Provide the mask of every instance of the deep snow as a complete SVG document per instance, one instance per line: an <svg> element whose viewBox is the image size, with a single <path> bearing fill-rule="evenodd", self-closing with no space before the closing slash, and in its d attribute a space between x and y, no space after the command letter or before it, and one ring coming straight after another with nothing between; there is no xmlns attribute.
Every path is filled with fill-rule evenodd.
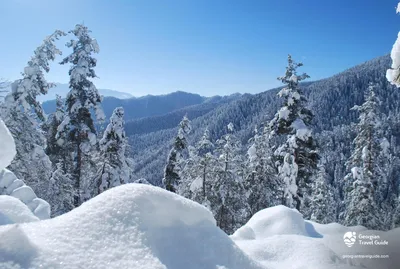
<svg viewBox="0 0 400 269"><path fill-rule="evenodd" d="M338 224L323 225L303 220L302 216L295 210L280 206L269 208L258 212L249 222L230 237L218 228L212 215L206 208L194 202L154 186L132 183L110 189L68 213L53 219L21 224L0 226L0 268L102 268L195 269L199 268L226 269L251 269L255 268L282 269L298 269L363 268L350 265L363 263L364 268L398 268L399 260L394 260L399 247L399 228L388 232L373 232L390 241L390 249L372 249L373 251L390 254L391 258L386 260L368 259L343 259L342 254L371 253L371 249L349 248L344 244L343 235L349 231L372 233L361 227L346 228Z"/></svg>
<svg viewBox="0 0 400 269"><path fill-rule="evenodd" d="M368 231L363 226L347 227L334 223L324 225L303 219L301 214L296 210L281 206L275 206L258 212L242 227L235 232L231 237L240 248L251 257L259 262L267 268L286 269L324 269L343 268L398 269L400 265L400 227L389 232L375 231ZM389 246L361 246L357 243L350 248L346 246L343 240L344 234L350 231L365 235L378 235L382 241L387 239ZM389 255L389 258L352 258L342 255Z"/></svg>
<svg viewBox="0 0 400 269"><path fill-rule="evenodd" d="M223 231L216 227L214 218L211 213L201 205L159 188L143 184L127 184L107 191L85 203L71 212L53 219L25 224L0 226L0 268L4 268L6 264L12 262L23 268L139 268L157 269L166 268L184 269L209 268L250 269L263 268L254 261L245 255Z"/></svg>

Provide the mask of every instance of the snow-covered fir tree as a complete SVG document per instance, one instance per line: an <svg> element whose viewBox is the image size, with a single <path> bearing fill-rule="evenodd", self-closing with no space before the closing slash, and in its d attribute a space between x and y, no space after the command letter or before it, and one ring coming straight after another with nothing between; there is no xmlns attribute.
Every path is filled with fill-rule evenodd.
<svg viewBox="0 0 400 269"><path fill-rule="evenodd" d="M280 177L285 187L284 194L287 200L286 205L301 210L302 202L306 195L310 195L311 191L312 176L316 169L318 159L318 155L316 151L316 145L310 128L313 115L311 111L306 107L307 101L300 88L298 83L310 77L305 73L298 75L296 69L304 64L294 62L289 54L288 59L288 64L285 75L277 79L286 85L278 94L283 100L283 105L279 110L271 121L269 125L272 135L287 136L286 142L274 152L278 159L278 169Z"/></svg>
<svg viewBox="0 0 400 269"><path fill-rule="evenodd" d="M229 123L227 127L228 131L226 135L222 136L216 143L217 160L214 169L213 192L214 196L210 198L211 208L218 225L224 231L229 234L233 233L236 229L243 225L247 218L248 209L243 182L243 166L244 161L240 152L241 148L241 144L234 134L234 127L232 123Z"/></svg>
<svg viewBox="0 0 400 269"><path fill-rule="evenodd" d="M91 112L93 109L96 115L96 120L100 122L104 120L105 116L101 108L101 103L102 99L93 83L90 79L96 77L94 69L97 63L96 59L92 57L92 53L99 53L99 47L96 40L91 37L89 29L85 25L78 24L70 33L74 34L76 38L67 43L67 47L72 48L73 52L62 61L61 64L72 64L69 71L70 79L69 85L70 90L66 98L66 114L63 121L58 128L57 138L59 145L69 152L69 160L66 161L67 172L71 174L75 189L74 206L79 206L85 199L89 199L96 192L94 179L96 171L96 164L95 157L98 157L98 146L95 127Z"/></svg>
<svg viewBox="0 0 400 269"><path fill-rule="evenodd" d="M281 203L281 200L279 196L279 189L278 180L276 174L276 170L273 164L273 152L270 144L268 131L259 131L256 126L254 137L250 139L250 146L247 152L246 171L244 184L246 191L247 202L249 206L249 218L259 211L268 207Z"/></svg>
<svg viewBox="0 0 400 269"><path fill-rule="evenodd" d="M310 198L310 207L309 211L310 219L318 223L325 224L331 223L336 221L336 211L337 207L334 195L334 191L331 185L328 181L329 176L326 172L325 167L322 162L318 167L318 172L315 180L313 183L312 194Z"/></svg>
<svg viewBox="0 0 400 269"><path fill-rule="evenodd" d="M65 34L60 31L56 31L51 35L46 37L42 44L34 51L34 54L22 73L23 78L15 81L11 85L11 90L7 95L1 106L1 115L13 136L16 144L17 154L11 164L8 168L14 172L18 178L23 179L35 192L40 197L48 200L47 188L52 170L51 163L45 152L45 148L46 144L44 135L40 128L42 121L46 118L41 105L37 100L37 96L45 94L54 85L46 81L44 74L49 71L49 63L54 60L56 56L62 54L53 43Z"/></svg>
<svg viewBox="0 0 400 269"><path fill-rule="evenodd" d="M377 176L378 180L378 185L376 191L376 197L378 205L384 212L393 212L391 213L382 215L384 226L388 229L392 228L393 222L396 217L396 209L397 201L399 193L399 183L398 172L400 167L399 158L395 154L396 144L395 139L392 138L390 142L384 137L379 140L380 152L378 158L378 168L379 168ZM387 128L386 125L381 126L381 130Z"/></svg>
<svg viewBox="0 0 400 269"><path fill-rule="evenodd" d="M178 194L191 199L207 207L210 207L210 197L212 197L212 183L213 177L212 170L215 164L215 158L213 154L213 150L214 146L210 139L208 128L206 128L200 140L195 147L189 146L189 156L185 163L182 173L182 183L180 186Z"/></svg>
<svg viewBox="0 0 400 269"><path fill-rule="evenodd" d="M44 121L46 117L42 107L39 101L37 101L37 96L47 94L49 89L55 86L53 83L48 83L43 75L51 70L49 66L50 61L54 61L57 55L61 55L61 51L56 47L55 43L61 36L65 36L65 33L57 29L53 34L45 38L43 42L34 52L34 54L22 73L23 78L15 81L11 85L11 91L6 98L6 102L9 106L12 105L17 106L27 113L33 111L40 121Z"/></svg>
<svg viewBox="0 0 400 269"><path fill-rule="evenodd" d="M128 146L126 136L124 129L124 110L121 106L114 109L114 110L107 127L103 134L103 138L99 141L100 149L100 157L99 159L100 163L97 182L98 182L98 192L100 193L110 188L130 182L132 171L127 162L126 149Z"/></svg>
<svg viewBox="0 0 400 269"><path fill-rule="evenodd" d="M74 201L75 191L73 182L70 174L67 174L64 160L60 159L55 165L56 167L50 178L48 189L49 197L47 201L51 204L52 212L51 212L53 217L63 214L70 211L74 208Z"/></svg>
<svg viewBox="0 0 400 269"><path fill-rule="evenodd" d="M182 157L183 152L188 146L186 136L190 133L191 129L190 120L185 116L184 116L178 127L178 133L174 140L172 149L170 150L164 172L163 183L166 190L173 192L177 192L178 187L180 183L181 179L180 175L182 167L184 163L183 156Z"/></svg>
<svg viewBox="0 0 400 269"><path fill-rule="evenodd" d="M379 157L381 149L380 145L379 130L381 122L378 112L379 101L374 92L374 88L371 84L368 89L364 103L360 106L356 106L352 108L360 113L359 122L357 125L357 135L353 142L354 146L353 152L347 164L348 169L351 171L345 178L347 182L345 192L345 203L346 207L343 217L344 224L348 226L357 225L361 225L371 229L381 229L383 226L382 209L380 208L379 195L376 194L383 179L380 175Z"/></svg>

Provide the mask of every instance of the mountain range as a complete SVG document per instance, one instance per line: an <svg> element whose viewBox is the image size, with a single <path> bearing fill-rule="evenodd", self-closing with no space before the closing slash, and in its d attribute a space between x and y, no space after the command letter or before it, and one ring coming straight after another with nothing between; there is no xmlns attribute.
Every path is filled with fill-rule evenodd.
<svg viewBox="0 0 400 269"><path fill-rule="evenodd" d="M65 97L69 91L69 86L68 84L56 83L56 86L50 89L48 93L49 94L37 96L37 101L43 102L51 100L54 100L56 97L56 95L60 95L61 97ZM104 96L111 97L113 97L121 99L134 98L131 94L114 90L108 89L98 89L100 94Z"/></svg>

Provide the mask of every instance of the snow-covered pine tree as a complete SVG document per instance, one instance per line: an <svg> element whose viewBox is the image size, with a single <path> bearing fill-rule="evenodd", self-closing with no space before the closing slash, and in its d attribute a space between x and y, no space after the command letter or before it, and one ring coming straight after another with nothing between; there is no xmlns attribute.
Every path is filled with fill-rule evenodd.
<svg viewBox="0 0 400 269"><path fill-rule="evenodd" d="M379 101L374 92L374 88L371 84L368 89L364 103L360 106L356 106L352 109L359 111L360 114L357 126L357 135L353 142L354 146L353 152L346 165L351 172L344 178L347 182L345 192L345 202L346 208L343 217L343 221L346 226L361 225L371 229L383 229L383 224L382 211L379 206L379 201L377 191L378 187L382 180L380 176L379 157L381 148L380 147L379 128L381 120L378 114L378 109Z"/></svg>
<svg viewBox="0 0 400 269"><path fill-rule="evenodd" d="M94 69L97 61L91 54L99 52L99 47L96 40L91 37L89 29L85 25L77 24L74 30L69 31L76 36L77 40L72 40L65 45L72 48L73 52L60 63L63 64L72 64L69 71L70 79L70 90L66 98L66 114L63 121L58 128L57 138L60 146L70 153L70 158L66 161L67 172L71 174L75 189L74 206L79 206L86 199L90 198L97 190L90 189L97 184L94 184L94 180L96 171L96 163L94 158L98 156L98 146L95 128L91 113L91 109L95 111L97 121L102 122L105 117L101 107L101 103L102 99L90 78L95 78L96 76Z"/></svg>
<svg viewBox="0 0 400 269"><path fill-rule="evenodd" d="M124 129L124 109L120 107L115 108L111 117L110 122L104 132L103 137L99 142L100 146L100 166L97 177L98 191L100 193L110 188L130 182L132 171L128 164L125 150L128 146L126 135Z"/></svg>
<svg viewBox="0 0 400 269"><path fill-rule="evenodd" d="M215 196L210 198L211 208L218 225L224 231L229 234L233 233L236 229L243 225L247 219L247 215L248 209L243 181L243 171L242 169L243 159L240 153L241 148L241 144L234 134L234 127L232 123L228 123L228 133L217 140L216 152L218 156L215 168L214 167L213 193Z"/></svg>
<svg viewBox="0 0 400 269"><path fill-rule="evenodd" d="M48 201L51 205L52 211L52 217L58 216L70 211L74 208L74 198L75 194L74 185L70 174L67 174L64 160L62 159L55 163L56 168L52 174L49 184L48 189Z"/></svg>
<svg viewBox="0 0 400 269"><path fill-rule="evenodd" d="M182 158L183 151L188 147L186 135L190 133L191 129L190 121L186 115L185 115L179 125L178 133L174 141L173 146L168 156L167 161L164 172L164 177L162 181L164 185L166 190L173 192L177 192L181 179L180 175L181 171L184 161Z"/></svg>
<svg viewBox="0 0 400 269"><path fill-rule="evenodd" d="M34 54L22 73L23 78L15 81L11 85L11 90L7 95L1 106L1 113L4 120L14 138L17 150L17 154L11 164L8 168L14 172L18 178L23 179L27 185L29 185L39 197L48 200L47 188L52 170L50 161L44 150L45 146L45 138L39 127L43 120L46 118L41 105L36 99L40 94L45 94L54 85L46 81L44 74L49 71L49 62L54 60L56 56L61 54L54 43L61 36L66 35L60 31L56 31L51 35L46 37L42 44L34 51Z"/></svg>
<svg viewBox="0 0 400 269"><path fill-rule="evenodd" d="M280 203L281 201L278 202L278 184L276 174L276 170L273 164L273 152L269 140L269 131L259 132L256 126L254 137L249 140L251 146L249 148L247 152L246 171L244 183L246 191L247 202L249 206L248 219L250 217L259 211L266 208Z"/></svg>
<svg viewBox="0 0 400 269"><path fill-rule="evenodd" d="M56 47L55 43L61 36L65 36L65 33L57 29L53 34L45 38L43 42L34 52L34 54L22 73L23 78L15 81L11 85L11 91L6 98L6 102L10 105L18 106L28 114L33 110L35 114L40 121L44 121L46 117L42 107L39 101L36 100L37 96L47 94L49 89L55 86L54 83L48 83L43 74L49 72L49 62L54 61L56 56L62 54L60 50Z"/></svg>
<svg viewBox="0 0 400 269"><path fill-rule="evenodd" d="M182 172L182 183L179 188L179 194L183 196L191 199L207 207L210 207L210 200L212 188L212 169L215 164L215 159L213 155L213 150L214 146L210 139L209 130L206 128L200 140L196 145L196 147L190 147L189 152L189 156Z"/></svg>
<svg viewBox="0 0 400 269"><path fill-rule="evenodd" d="M313 183L312 195L310 198L310 207L309 211L310 219L318 223L325 224L336 222L336 208L337 210L336 202L334 196L334 191L331 185L328 181L328 176L329 176L326 172L324 164L320 163L318 167L318 172L315 180Z"/></svg>
<svg viewBox="0 0 400 269"><path fill-rule="evenodd" d="M300 211L304 197L311 194L311 190L312 176L316 170L318 158L315 141L314 141L310 127L313 116L312 112L306 107L307 101L300 88L298 83L310 77L306 74L298 75L296 69L304 64L294 62L289 54L288 59L288 64L285 75L277 79L286 85L278 94L283 100L283 105L270 122L269 127L272 135L287 136L287 141L274 152L278 160L278 169L280 177L285 185L285 196L287 199L287 206L294 207Z"/></svg>
<svg viewBox="0 0 400 269"><path fill-rule="evenodd" d="M384 225L388 229L392 228L393 221L396 217L396 212L397 198L399 194L399 179L397 173L399 171L400 165L398 157L394 153L394 149L396 148L395 141L392 136L391 143L385 138L381 138L379 143L380 149L380 153L378 157L378 178L379 182L376 191L376 197L378 205L384 212L393 212L393 214L382 214ZM382 126L381 129L385 129L386 126Z"/></svg>

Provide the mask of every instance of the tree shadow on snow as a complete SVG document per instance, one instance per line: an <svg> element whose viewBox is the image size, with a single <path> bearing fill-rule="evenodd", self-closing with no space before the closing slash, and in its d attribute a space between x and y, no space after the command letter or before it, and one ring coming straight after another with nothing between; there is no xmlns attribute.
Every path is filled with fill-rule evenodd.
<svg viewBox="0 0 400 269"><path fill-rule="evenodd" d="M311 223L307 222L305 222L305 228L309 236L315 238L323 238L323 235L322 235L316 231L314 227Z"/></svg>
<svg viewBox="0 0 400 269"><path fill-rule="evenodd" d="M211 225L209 223L199 223L195 225L185 225L182 223L176 223L169 227L161 227L147 232L147 241L156 257L168 268L181 269L185 269L189 268L194 269L217 268L244 269L242 268L255 269L260 268L259 265L246 256L238 247L224 232L214 225Z"/></svg>

